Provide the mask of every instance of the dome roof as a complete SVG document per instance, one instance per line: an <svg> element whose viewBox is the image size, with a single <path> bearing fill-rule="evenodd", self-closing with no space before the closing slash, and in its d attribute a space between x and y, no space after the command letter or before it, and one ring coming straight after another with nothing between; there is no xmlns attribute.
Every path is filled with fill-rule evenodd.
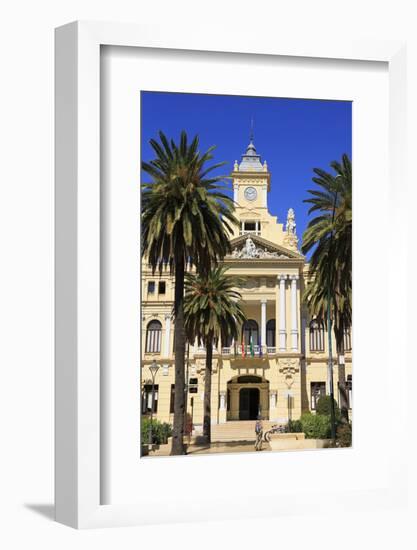
<svg viewBox="0 0 417 550"><path fill-rule="evenodd" d="M263 167L261 163L261 156L257 154L256 149L253 142L252 136L246 151L242 156L241 164L240 162L239 167L239 171L263 171Z"/></svg>

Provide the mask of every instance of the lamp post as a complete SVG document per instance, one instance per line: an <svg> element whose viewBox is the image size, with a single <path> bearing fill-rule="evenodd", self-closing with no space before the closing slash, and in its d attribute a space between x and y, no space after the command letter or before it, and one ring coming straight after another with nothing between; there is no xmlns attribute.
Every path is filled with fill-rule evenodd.
<svg viewBox="0 0 417 550"><path fill-rule="evenodd" d="M149 431L148 449L151 450L152 448L153 437L152 430L153 413L154 407L155 385L155 378L157 373L159 369L159 365L156 364L156 360L154 359L149 369L151 373L152 378L151 401L151 411Z"/></svg>

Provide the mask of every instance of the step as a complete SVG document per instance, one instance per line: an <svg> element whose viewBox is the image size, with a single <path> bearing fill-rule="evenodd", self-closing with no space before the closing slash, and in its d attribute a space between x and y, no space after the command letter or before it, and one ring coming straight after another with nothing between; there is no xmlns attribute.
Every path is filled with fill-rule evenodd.
<svg viewBox="0 0 417 550"><path fill-rule="evenodd" d="M211 430L211 438L213 442L220 441L224 442L237 441L253 441L256 439L255 426L256 421L253 420L249 421L229 421L223 424L212 425ZM276 423L268 421L264 421L263 424L264 431L268 430Z"/></svg>

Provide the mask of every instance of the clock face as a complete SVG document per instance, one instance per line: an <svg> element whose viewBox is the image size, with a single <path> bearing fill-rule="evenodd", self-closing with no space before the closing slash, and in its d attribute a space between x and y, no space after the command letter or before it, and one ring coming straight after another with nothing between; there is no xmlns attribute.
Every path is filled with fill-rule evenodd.
<svg viewBox="0 0 417 550"><path fill-rule="evenodd" d="M257 196L257 192L255 188L253 187L247 187L246 189L245 187L244 195L247 200L251 201L255 200Z"/></svg>

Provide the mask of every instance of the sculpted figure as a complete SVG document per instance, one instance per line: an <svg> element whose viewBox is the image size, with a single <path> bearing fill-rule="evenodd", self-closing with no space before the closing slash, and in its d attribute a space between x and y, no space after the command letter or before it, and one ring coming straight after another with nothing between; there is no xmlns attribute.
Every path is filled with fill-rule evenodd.
<svg viewBox="0 0 417 550"><path fill-rule="evenodd" d="M251 258L256 257L256 246L253 241L249 236L246 240L246 242L244 250L244 256L248 258Z"/></svg>
<svg viewBox="0 0 417 550"><path fill-rule="evenodd" d="M296 230L295 213L292 207L288 210L287 219L286 230L288 234L294 235L296 234Z"/></svg>

